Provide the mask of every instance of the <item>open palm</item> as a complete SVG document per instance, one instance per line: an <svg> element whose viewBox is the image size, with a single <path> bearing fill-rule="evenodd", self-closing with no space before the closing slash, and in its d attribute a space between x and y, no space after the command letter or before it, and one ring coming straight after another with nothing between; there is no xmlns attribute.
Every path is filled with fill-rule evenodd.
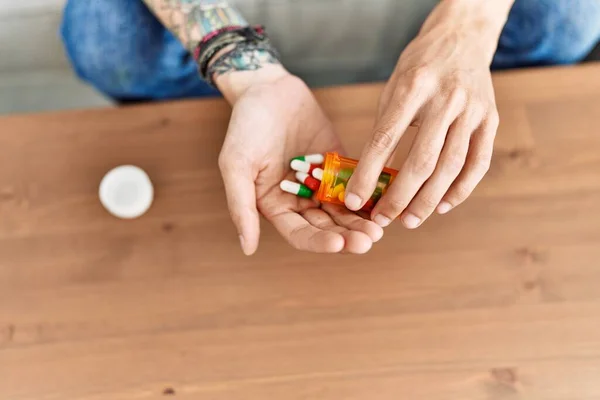
<svg viewBox="0 0 600 400"><path fill-rule="evenodd" d="M250 88L235 103L226 139L222 149L219 161L225 184L230 213L240 235L243 251L250 255L257 249L260 232L259 223L259 212L277 229L288 242L298 249L316 252L338 252L365 253L383 234L382 229L376 224L359 216L343 207L326 204L321 205L314 200L297 197L281 191L278 186L282 179L293 179L293 173L289 169L289 159L299 155L332 151L341 151L341 144L329 121L306 85L296 77L287 75L274 82Z"/></svg>

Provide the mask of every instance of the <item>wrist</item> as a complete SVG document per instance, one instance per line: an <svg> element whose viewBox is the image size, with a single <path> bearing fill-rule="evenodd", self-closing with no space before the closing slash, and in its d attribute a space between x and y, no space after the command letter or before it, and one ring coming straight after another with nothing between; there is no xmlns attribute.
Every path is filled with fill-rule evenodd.
<svg viewBox="0 0 600 400"><path fill-rule="evenodd" d="M497 46L499 38L515 0L443 0L424 24L421 32L426 33L436 27L442 26L447 30L462 37L466 43L473 45L482 53L490 64Z"/></svg>
<svg viewBox="0 0 600 400"><path fill-rule="evenodd" d="M215 85L223 95L228 102L233 105L247 90L257 86L272 83L290 74L271 53L262 49L254 47L232 45L217 53L213 59L209 64L209 69L213 71L212 79Z"/></svg>
<svg viewBox="0 0 600 400"><path fill-rule="evenodd" d="M273 83L291 74L280 64L267 64L257 70L249 71L236 71L217 77L215 81L217 87L227 101L232 105L245 93L250 89L258 86Z"/></svg>
<svg viewBox="0 0 600 400"><path fill-rule="evenodd" d="M469 7L473 12L474 24L479 27L481 32L488 32L487 38L496 42L499 38L503 28L507 21L510 10L515 1L516 0L497 0L493 1L479 0L454 0L458 3L462 3L462 7Z"/></svg>

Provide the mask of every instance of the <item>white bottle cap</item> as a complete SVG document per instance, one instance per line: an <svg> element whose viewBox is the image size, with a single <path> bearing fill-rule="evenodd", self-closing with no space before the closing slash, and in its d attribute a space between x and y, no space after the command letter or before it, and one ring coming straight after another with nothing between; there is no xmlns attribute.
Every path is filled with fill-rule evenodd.
<svg viewBox="0 0 600 400"><path fill-rule="evenodd" d="M103 206L113 215L119 218L127 219L131 219L139 217L145 213L150 207L153 201L153 186L148 176L143 170L138 167L130 165L115 167L105 175L100 184L99 191L100 200Z"/></svg>

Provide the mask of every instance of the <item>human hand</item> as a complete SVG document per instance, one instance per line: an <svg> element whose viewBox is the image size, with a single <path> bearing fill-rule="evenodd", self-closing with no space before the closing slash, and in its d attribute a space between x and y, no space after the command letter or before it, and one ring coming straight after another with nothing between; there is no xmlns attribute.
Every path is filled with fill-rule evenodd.
<svg viewBox="0 0 600 400"><path fill-rule="evenodd" d="M372 140L365 147L357 167L347 186L345 201L348 209L359 210L373 192L382 169L393 156L398 143L409 126L419 127L408 156L395 180L371 213L372 219L384 228L399 216L407 228L416 228L437 209L437 213L444 214L464 201L474 189L489 168L495 136L499 121L489 67L501 30L513 0L500 0L493 5L477 0L442 1L428 18L419 34L402 54L393 73L382 94Z"/></svg>
<svg viewBox="0 0 600 400"><path fill-rule="evenodd" d="M337 252L364 253L383 235L383 229L376 224L359 216L343 207L327 204L320 205L314 200L297 197L281 191L279 185L282 179L293 179L293 171L288 170L290 159L298 155L341 150L341 144L329 121L306 85L299 79L289 74L280 66L269 66L251 74L259 74L263 77L249 79L250 72L227 75L227 79L239 79L244 81L226 85L236 90L223 90L225 96L234 106L226 138L219 159L219 164L223 177L231 216L240 236L243 252L249 255L256 251L260 235L259 212L271 223L290 244L301 250L331 253Z"/></svg>

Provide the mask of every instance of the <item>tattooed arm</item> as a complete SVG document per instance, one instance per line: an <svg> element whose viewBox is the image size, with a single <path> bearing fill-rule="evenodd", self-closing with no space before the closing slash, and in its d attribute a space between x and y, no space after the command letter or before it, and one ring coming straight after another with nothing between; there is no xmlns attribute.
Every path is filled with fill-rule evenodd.
<svg viewBox="0 0 600 400"><path fill-rule="evenodd" d="M331 124L308 88L301 80L287 72L271 54L259 46L247 45L227 48L212 58L213 80L233 107L231 118L219 161L231 216L239 234L242 250L249 255L256 251L260 235L259 212L296 248L318 252L336 252L365 253L384 232L371 221L361 221L357 215L342 209L323 209L315 202L283 193L278 186L284 176L293 179L288 168L289 159L297 155L341 150L341 144ZM248 25L243 17L225 1L210 0L144 0L162 22L174 32L188 49L194 49L203 36L210 32L229 25Z"/></svg>
<svg viewBox="0 0 600 400"><path fill-rule="evenodd" d="M248 26L248 24L240 12L230 5L224 0L143 0L159 19L166 26L178 37L181 42L188 50L193 51L202 38L211 32L227 26Z"/></svg>
<svg viewBox="0 0 600 400"><path fill-rule="evenodd" d="M194 50L203 37L212 32L227 26L245 26L249 25L240 12L225 0L143 0L163 24L173 32L190 52ZM232 104L251 84L270 82L287 73L278 60L262 49L250 46L243 49L237 49L232 47L223 50L213 57L213 61L218 59L221 55L227 53L226 57L220 59L214 69L214 79L216 84L228 101Z"/></svg>

